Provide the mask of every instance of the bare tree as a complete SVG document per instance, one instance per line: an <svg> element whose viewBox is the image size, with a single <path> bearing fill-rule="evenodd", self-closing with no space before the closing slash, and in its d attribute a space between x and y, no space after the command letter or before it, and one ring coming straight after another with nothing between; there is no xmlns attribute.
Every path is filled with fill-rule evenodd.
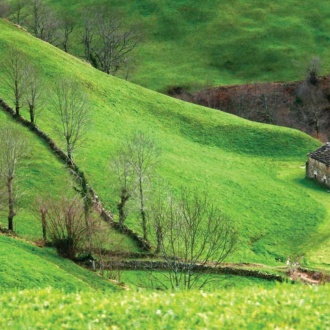
<svg viewBox="0 0 330 330"><path fill-rule="evenodd" d="M43 101L43 90L44 86L41 78L37 70L32 66L30 65L26 67L27 73L26 83L25 90L25 100L28 107L30 118L30 122L34 124L36 123L37 116L39 115L42 109Z"/></svg>
<svg viewBox="0 0 330 330"><path fill-rule="evenodd" d="M69 199L67 198L63 198L58 201L53 201L48 203L47 218L47 234L56 248L58 253L62 256L74 260L78 252L84 245L86 237L86 227L84 221L84 206L80 199L76 198Z"/></svg>
<svg viewBox="0 0 330 330"><path fill-rule="evenodd" d="M125 147L125 153L129 155L128 162L132 169L135 177L139 202L139 209L143 234L143 239L148 240L147 229L146 197L146 192L148 185L150 185L151 180L155 167L160 159L160 149L153 138L147 134L141 131L138 131L133 134L131 138L127 140Z"/></svg>
<svg viewBox="0 0 330 330"><path fill-rule="evenodd" d="M27 6L28 8L28 0L11 0L9 4L9 16L11 21L18 25L23 25L28 15Z"/></svg>
<svg viewBox="0 0 330 330"><path fill-rule="evenodd" d="M50 201L53 199L49 198L46 198L38 196L35 200L34 204L37 211L37 216L39 219L39 214L42 228L42 233L44 243L45 242L47 242L47 217L48 211L52 202Z"/></svg>
<svg viewBox="0 0 330 330"><path fill-rule="evenodd" d="M117 204L117 208L119 213L119 223L122 227L126 219L128 211L127 210L127 203L134 193L135 187L133 168L129 159L129 156L125 150L125 143L120 147L120 151L116 153L116 155L111 157L110 164L110 174L113 183L114 189L120 200Z"/></svg>
<svg viewBox="0 0 330 330"><path fill-rule="evenodd" d="M46 4L44 0L30 0L31 21L29 25L33 33L36 37L41 39L47 42L54 44L58 41L58 32L59 22L54 11Z"/></svg>
<svg viewBox="0 0 330 330"><path fill-rule="evenodd" d="M80 14L83 18L83 29L81 37L81 41L84 47L84 51L86 60L91 63L95 66L92 62L92 43L94 39L95 34L95 30L96 18L94 13L93 15L93 10L85 10Z"/></svg>
<svg viewBox="0 0 330 330"><path fill-rule="evenodd" d="M137 45L140 38L139 30L137 27L133 28L129 28L124 25L122 20L118 14L109 13L105 8L97 8L93 7L84 16L84 27L81 40L84 46L86 59L92 63L96 67L105 73L115 75L118 71L122 69L126 71L124 75L128 76L127 70L130 62L129 55Z"/></svg>
<svg viewBox="0 0 330 330"><path fill-rule="evenodd" d="M189 289L196 287L201 288L212 279L211 273L197 270L207 265L218 266L233 252L236 246L238 236L230 219L226 216L210 202L206 194L199 195L196 191L192 193L185 189L182 189L178 202L171 198L167 208L159 209L159 214L162 219L162 241L160 251L166 262L168 271L164 274L172 289L180 288ZM158 218L153 220L157 222Z"/></svg>
<svg viewBox="0 0 330 330"><path fill-rule="evenodd" d="M152 237L156 242L155 254L160 253L164 242L164 233L167 227L167 217L169 216L173 200L173 198L170 192L170 188L162 182L157 182L156 189L154 189L153 194L152 200L150 204L150 224L151 228L150 232Z"/></svg>
<svg viewBox="0 0 330 330"><path fill-rule="evenodd" d="M122 26L121 20L117 17L110 18L107 16L100 16L97 28L97 35L98 39L93 46L92 49L102 71L108 74L116 74L123 63L128 53L132 51L136 47L137 43L136 33L132 30L125 30Z"/></svg>
<svg viewBox="0 0 330 330"><path fill-rule="evenodd" d="M27 73L26 69L28 62L26 56L16 48L12 48L14 49L10 49L2 65L4 70L4 81L9 88L11 93L12 101L13 101L16 113L16 116L20 116L20 111L23 104L24 96L26 91Z"/></svg>
<svg viewBox="0 0 330 330"><path fill-rule="evenodd" d="M70 162L72 159L72 154L77 144L82 138L87 129L89 118L89 107L86 95L82 91L76 82L66 80L62 80L55 85L54 92L54 99L55 109L59 122L59 132L64 139L66 147L67 155Z"/></svg>
<svg viewBox="0 0 330 330"><path fill-rule="evenodd" d="M27 143L21 132L13 125L8 124L7 126L0 128L0 176L5 182L7 188L8 206L8 230L13 231L14 229L14 216L16 215L15 206L16 203L14 189L14 181L16 177L16 172L17 168L21 165L21 161L26 157L27 153Z"/></svg>
<svg viewBox="0 0 330 330"><path fill-rule="evenodd" d="M76 182L80 183L79 184L79 188L75 187L74 188L80 195L83 201L84 211L85 224L86 228L88 243L88 253L91 254L92 252L92 244L93 226L91 217L92 209L92 205L93 205L86 178L84 172L78 170L78 172L76 178Z"/></svg>
<svg viewBox="0 0 330 330"><path fill-rule="evenodd" d="M64 51L68 53L69 51L69 39L75 27L76 23L73 17L68 15L67 13L62 13L61 18L59 22L60 38L60 45L63 49Z"/></svg>

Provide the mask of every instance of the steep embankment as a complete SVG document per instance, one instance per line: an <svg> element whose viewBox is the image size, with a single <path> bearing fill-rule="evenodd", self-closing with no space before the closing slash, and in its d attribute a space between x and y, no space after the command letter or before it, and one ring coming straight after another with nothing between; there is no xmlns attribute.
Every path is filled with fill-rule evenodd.
<svg viewBox="0 0 330 330"><path fill-rule="evenodd" d="M89 96L93 104L90 130L75 155L76 162L85 172L90 182L107 206L114 209L115 199L109 188L111 180L107 174L109 157L123 139L136 128L150 132L163 148L162 159L158 174L175 187L186 185L193 190L197 187L207 189L218 206L231 217L240 230L242 242L234 260L274 262L275 256L284 259L291 255L301 254L305 252L305 242L309 240L310 234L317 232L318 225L324 221L326 212L322 205L311 197L304 176L304 165L306 154L317 146L318 142L300 132L282 128L253 123L234 116L178 101L101 73L85 63L53 47L2 21L0 39L1 53L0 60L6 56L9 48L16 46L38 67L48 85L52 86L59 77L73 79ZM41 128L56 139L56 143L61 143L57 137L54 125L56 121L51 102L49 102L38 123ZM0 94L8 103L11 98L9 91L5 85L0 85ZM136 229L140 226L132 215L128 220L128 224ZM284 179L277 174L284 172L288 175Z"/></svg>

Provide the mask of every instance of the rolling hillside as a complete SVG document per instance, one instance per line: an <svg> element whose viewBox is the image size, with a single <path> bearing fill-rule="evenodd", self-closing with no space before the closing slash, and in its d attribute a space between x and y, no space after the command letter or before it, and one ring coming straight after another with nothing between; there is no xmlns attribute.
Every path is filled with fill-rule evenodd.
<svg viewBox="0 0 330 330"><path fill-rule="evenodd" d="M330 23L328 19L330 12L327 0L317 0L313 2L292 0L287 1L281 0L272 3L268 1L236 0L230 2L223 0L207 0L202 3L191 0L172 1L142 0L137 2L132 0L97 1L98 6L106 5L113 12L121 12L127 24L138 24L143 34L143 39L136 52L134 58L137 64L132 73L132 81L151 89L165 92L171 86L182 86L191 89L200 89L206 85L223 85L267 81L281 81L298 80L304 78L306 67L313 56L321 57L325 74L330 71L329 38ZM65 1L49 0L58 9L68 11L74 16L79 16L79 11L84 5L96 3L96 1L75 0L69 2ZM76 53L83 54L82 49L76 46ZM74 42L79 43L81 38L76 34Z"/></svg>
<svg viewBox="0 0 330 330"><path fill-rule="evenodd" d="M89 291L94 291L98 290L105 291L119 291L118 286L113 285L103 278L90 271L78 266L71 261L58 257L54 251L50 249L38 247L27 243L18 239L0 236L0 257L1 267L0 271L1 285L0 291L2 295L5 291L17 291L25 289L44 288L52 287L66 292Z"/></svg>
<svg viewBox="0 0 330 330"><path fill-rule="evenodd" d="M317 235L320 225L324 224L327 217L326 207L313 196L313 189L304 178L304 165L307 153L317 147L319 143L301 132L278 127L253 123L234 116L178 101L99 72L84 62L64 53L58 49L32 37L27 33L0 20L0 61L4 59L10 47L18 47L40 70L49 87L59 78L69 78L80 84L92 102L92 123L84 142L75 155L75 160L85 172L90 182L107 207L114 211L115 199L111 196L109 187L108 164L110 155L120 142L137 127L152 134L164 150L158 175L177 188L184 184L193 189L200 188L207 189L215 202L229 215L240 230L241 238L241 248L232 259L234 261L275 263L275 257L284 260L290 256L302 255L306 252L312 235ZM17 218L17 226L22 226L19 234L32 234L33 228L39 227L33 215L30 201L22 199L23 212ZM44 175L38 174L33 180L22 179L26 188L29 184L36 185L31 196L47 190L47 182L43 184L41 178L49 178L47 174L56 162L55 158L40 165L40 171L44 171ZM51 101L37 124L60 144L54 125L54 115ZM45 148L45 155L34 153L33 162L43 162L52 155ZM59 173L52 177L60 186L68 175L62 168ZM10 103L10 94L5 85L0 84L0 97ZM127 223L135 229L140 230L136 220L132 216ZM32 226L22 225L27 217ZM32 162L27 172L32 172L35 166Z"/></svg>

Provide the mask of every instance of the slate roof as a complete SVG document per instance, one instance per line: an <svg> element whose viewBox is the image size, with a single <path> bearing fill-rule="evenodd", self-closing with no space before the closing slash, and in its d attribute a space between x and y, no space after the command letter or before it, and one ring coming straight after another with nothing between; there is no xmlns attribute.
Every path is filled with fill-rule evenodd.
<svg viewBox="0 0 330 330"><path fill-rule="evenodd" d="M327 143L313 152L308 154L308 156L328 166L330 166L330 142L327 142Z"/></svg>

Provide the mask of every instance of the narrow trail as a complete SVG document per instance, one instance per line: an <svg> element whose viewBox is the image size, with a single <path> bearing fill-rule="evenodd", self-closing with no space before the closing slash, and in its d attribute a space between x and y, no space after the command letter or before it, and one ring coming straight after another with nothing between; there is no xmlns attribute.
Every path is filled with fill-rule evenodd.
<svg viewBox="0 0 330 330"><path fill-rule="evenodd" d="M0 108L14 120L27 128L46 143L55 156L66 165L68 169L75 179L81 178L81 173L79 168L77 164L70 160L63 150L59 147L56 144L48 135L41 130L34 124L27 120L21 116L16 116L14 109L9 106L4 100L0 98ZM144 251L151 251L151 246L149 242L143 239L143 237L138 234L131 229L124 225L122 226L114 220L112 213L104 208L102 203L100 199L93 188L88 184L88 189L91 196L94 210L98 213L103 220L110 225L113 229L122 234L126 235L136 242L137 246Z"/></svg>

